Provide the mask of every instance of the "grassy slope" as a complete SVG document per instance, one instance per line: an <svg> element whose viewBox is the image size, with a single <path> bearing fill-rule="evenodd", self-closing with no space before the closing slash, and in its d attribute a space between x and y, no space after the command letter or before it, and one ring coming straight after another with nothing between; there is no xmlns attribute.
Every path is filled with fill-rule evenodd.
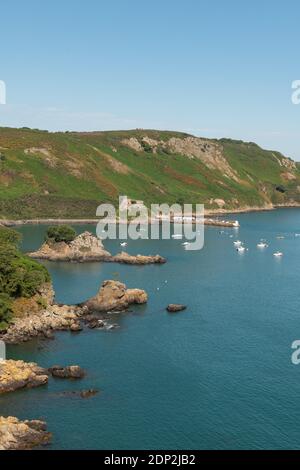
<svg viewBox="0 0 300 470"><path fill-rule="evenodd" d="M146 203L157 202L169 202L205 203L211 208L216 208L215 204L208 204L211 199L223 199L227 202L226 209L232 209L247 206L262 206L266 203L287 203L292 199L300 202L300 194L296 187L300 185L300 172L298 168L290 172L296 180L288 181L283 175L287 170L278 163L283 157L278 153L263 150L254 144L225 140L220 141L224 155L230 165L239 175L239 183L227 177L217 169L210 169L198 159L190 159L183 155L171 154L160 149L156 154L149 152L137 152L122 144L122 139L134 136L140 139L146 135L154 139L166 141L172 137L184 138L188 135L175 132L149 131L142 130L89 133L49 133L37 130L0 128L0 216L12 218L51 217L94 217L97 205L103 202L117 202L118 196L125 194L132 198L143 199ZM288 190L283 194L274 189L280 184Z"/></svg>

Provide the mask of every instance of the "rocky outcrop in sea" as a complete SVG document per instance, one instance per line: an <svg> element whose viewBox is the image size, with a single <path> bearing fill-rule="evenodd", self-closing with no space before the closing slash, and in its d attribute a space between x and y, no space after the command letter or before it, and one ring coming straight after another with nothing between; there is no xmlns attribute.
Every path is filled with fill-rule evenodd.
<svg viewBox="0 0 300 470"><path fill-rule="evenodd" d="M110 252L106 251L101 240L87 231L77 236L71 243L59 242L57 243L48 241L43 244L40 249L35 252L29 253L29 256L35 259L43 259L53 261L87 262L95 261L96 262L115 262L125 264L137 265L158 264L162 264L167 261L159 255L150 256L140 255L136 256L123 252L113 256Z"/></svg>
<svg viewBox="0 0 300 470"><path fill-rule="evenodd" d="M97 295L83 304L90 312L110 312L123 311L133 304L145 304L148 300L147 294L144 290L138 289L127 289L125 284L112 280L108 280L103 283Z"/></svg>

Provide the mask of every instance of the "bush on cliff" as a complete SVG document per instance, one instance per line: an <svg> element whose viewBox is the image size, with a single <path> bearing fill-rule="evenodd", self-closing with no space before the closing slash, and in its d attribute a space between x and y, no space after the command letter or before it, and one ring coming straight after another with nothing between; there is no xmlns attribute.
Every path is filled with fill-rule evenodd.
<svg viewBox="0 0 300 470"><path fill-rule="evenodd" d="M3 294L0 294L0 331L6 328L8 324L11 319L12 313L12 303L10 297L6 294L1 293Z"/></svg>
<svg viewBox="0 0 300 470"><path fill-rule="evenodd" d="M21 240L21 236L20 233L14 230L4 227L0 227L0 245L7 244L15 246L18 246Z"/></svg>
<svg viewBox="0 0 300 470"><path fill-rule="evenodd" d="M76 231L70 226L66 225L62 225L58 226L52 226L48 228L46 235L46 241L70 243L71 242L75 239L76 235Z"/></svg>
<svg viewBox="0 0 300 470"><path fill-rule="evenodd" d="M24 255L20 252L18 246L21 236L13 230L1 227L0 230L0 329L3 329L11 317L11 305L14 300L22 297L29 298L35 295L43 284L50 282L50 276L46 268L35 261Z"/></svg>

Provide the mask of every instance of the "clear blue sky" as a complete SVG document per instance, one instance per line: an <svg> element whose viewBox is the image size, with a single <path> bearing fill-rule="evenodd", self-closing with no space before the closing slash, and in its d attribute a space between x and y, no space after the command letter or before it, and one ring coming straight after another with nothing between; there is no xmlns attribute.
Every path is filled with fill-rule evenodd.
<svg viewBox="0 0 300 470"><path fill-rule="evenodd" d="M267 148L277 149L300 161L300 106L291 104L291 82L300 78L299 46L300 42L300 1L254 0L248 2L233 0L81 0L12 0L1 3L0 56L0 80L5 80L7 87L7 105L0 105L0 125L37 127L52 130L86 130L123 129L140 127L181 130L208 137L229 137L254 141Z"/></svg>

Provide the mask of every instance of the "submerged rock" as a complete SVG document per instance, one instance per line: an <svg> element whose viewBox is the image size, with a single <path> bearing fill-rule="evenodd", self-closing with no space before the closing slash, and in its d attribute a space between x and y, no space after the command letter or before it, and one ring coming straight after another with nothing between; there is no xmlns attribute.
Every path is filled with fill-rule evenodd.
<svg viewBox="0 0 300 470"><path fill-rule="evenodd" d="M48 444L51 440L52 435L47 430L47 426L45 422L36 420L30 421L20 421L14 417L0 417L0 450L28 450L34 448L34 447Z"/></svg>
<svg viewBox="0 0 300 470"><path fill-rule="evenodd" d="M88 390L84 390L80 392L80 394L81 398L85 398L84 399L92 397L98 394L99 392L98 390L94 389L90 389Z"/></svg>
<svg viewBox="0 0 300 470"><path fill-rule="evenodd" d="M61 367L63 366L54 366L48 369L49 373L54 377L59 378L61 378L80 379L84 377L85 373L83 369L77 365L72 365L74 366Z"/></svg>
<svg viewBox="0 0 300 470"><path fill-rule="evenodd" d="M36 387L47 384L48 380L47 370L40 367L34 363L27 363L23 361L5 360L7 361L0 362L0 393L12 392L18 389L25 388L31 388Z"/></svg>
<svg viewBox="0 0 300 470"><path fill-rule="evenodd" d="M145 304L148 300L147 294L144 290L136 289L127 289L125 284L118 281L108 280L103 283L101 288L97 295L89 300L84 304L88 309L90 311L102 312L123 311L131 304Z"/></svg>
<svg viewBox="0 0 300 470"><path fill-rule="evenodd" d="M186 310L187 306L179 304L169 304L167 308L167 311L171 313L174 313Z"/></svg>

